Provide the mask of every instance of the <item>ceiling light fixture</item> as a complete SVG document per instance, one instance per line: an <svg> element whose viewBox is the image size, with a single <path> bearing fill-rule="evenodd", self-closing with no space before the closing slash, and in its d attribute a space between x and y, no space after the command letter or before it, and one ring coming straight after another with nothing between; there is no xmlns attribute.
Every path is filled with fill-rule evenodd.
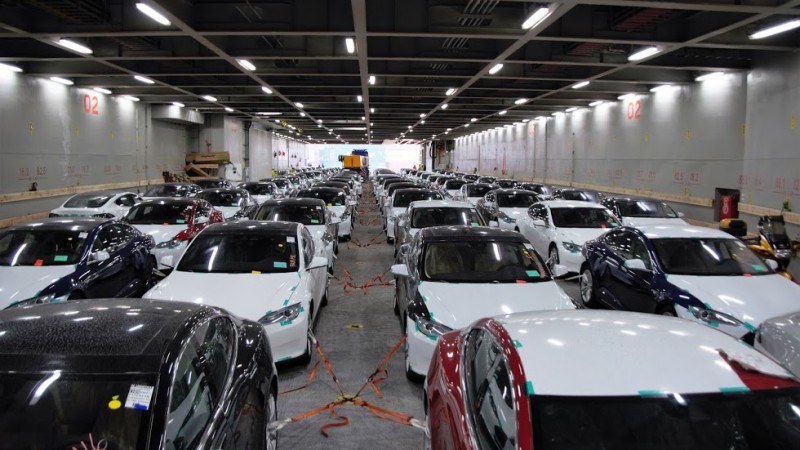
<svg viewBox="0 0 800 450"><path fill-rule="evenodd" d="M107 95L111 95L112 93L113 92L109 90L104 88L98 87L94 87L93 90Z"/></svg>
<svg viewBox="0 0 800 450"><path fill-rule="evenodd" d="M470 120L471 122L475 122L479 120L476 118L471 118Z"/></svg>
<svg viewBox="0 0 800 450"><path fill-rule="evenodd" d="M629 94L624 94L617 97L618 100L623 100L633 98L635 98L636 95L632 93L627 93Z"/></svg>
<svg viewBox="0 0 800 450"><path fill-rule="evenodd" d="M202 96L203 99L210 102L216 102L217 100L217 98L213 96L209 95L204 95L206 96Z"/></svg>
<svg viewBox="0 0 800 450"><path fill-rule="evenodd" d="M650 93L651 92L657 93L655 92L669 91L677 88L677 86L675 86L667 84L668 85L664 85L656 86L650 89Z"/></svg>
<svg viewBox="0 0 800 450"><path fill-rule="evenodd" d="M375 108L370 108L370 113L374 113L373 114L375 113Z"/></svg>
<svg viewBox="0 0 800 450"><path fill-rule="evenodd" d="M589 85L590 83L590 81L581 81L571 86L572 89L580 89Z"/></svg>
<svg viewBox="0 0 800 450"><path fill-rule="evenodd" d="M303 108L304 106L303 104L299 102L295 102L294 105L298 108Z"/></svg>
<svg viewBox="0 0 800 450"><path fill-rule="evenodd" d="M709 80L718 78L725 75L725 73L723 72L713 72L711 73L705 74L697 77L695 80L699 82L701 82Z"/></svg>
<svg viewBox="0 0 800 450"><path fill-rule="evenodd" d="M441 108L442 110L443 108L443 110L448 108L449 106L450 105L446 103L442 105Z"/></svg>
<svg viewBox="0 0 800 450"><path fill-rule="evenodd" d="M322 119L318 119L317 122L318 124L322 124L323 122L323 120Z"/></svg>
<svg viewBox="0 0 800 450"><path fill-rule="evenodd" d="M176 106L180 108L186 107L185 106L185 105L179 102L172 102L172 105Z"/></svg>
<svg viewBox="0 0 800 450"><path fill-rule="evenodd" d="M500 115L505 115L507 112L507 110L503 110L498 113Z"/></svg>
<svg viewBox="0 0 800 450"><path fill-rule="evenodd" d="M349 37L345 39L346 48L348 53L352 54L355 53L355 42L353 38Z"/></svg>
<svg viewBox="0 0 800 450"><path fill-rule="evenodd" d="M545 19L551 14L550 7L540 7L521 24L522 29L530 29L541 23Z"/></svg>
<svg viewBox="0 0 800 450"><path fill-rule="evenodd" d="M658 47L654 46L649 46L651 47L646 47L628 56L628 61L634 62L639 61L654 55L660 52L662 50Z"/></svg>
<svg viewBox="0 0 800 450"><path fill-rule="evenodd" d="M152 80L146 77L139 75L135 75L134 78L139 81L146 84L155 84L155 81Z"/></svg>
<svg viewBox="0 0 800 450"><path fill-rule="evenodd" d="M51 79L50 80L61 84L69 86L74 84L74 82L68 79L63 78L54 76L49 78Z"/></svg>
<svg viewBox="0 0 800 450"><path fill-rule="evenodd" d="M446 92L446 96L450 96L454 94L457 90L456 88L448 88Z"/></svg>
<svg viewBox="0 0 800 450"><path fill-rule="evenodd" d="M165 26L169 26L172 24L165 16L158 12L150 6L146 4L141 2L137 2L136 6L138 10L146 15L155 21Z"/></svg>
<svg viewBox="0 0 800 450"><path fill-rule="evenodd" d="M251 62L245 59L237 59L236 61L240 66L249 71L253 71L257 69L256 68L255 65Z"/></svg>
<svg viewBox="0 0 800 450"><path fill-rule="evenodd" d="M261 89L265 94L273 94L273 92L270 88L266 86L262 86Z"/></svg>
<svg viewBox="0 0 800 450"><path fill-rule="evenodd" d="M9 64L4 63L0 63L0 70L3 70L15 72L23 72L23 70L19 67Z"/></svg>
<svg viewBox="0 0 800 450"><path fill-rule="evenodd" d="M569 113L577 110L579 108L575 107L570 107L565 110L565 112Z"/></svg>
<svg viewBox="0 0 800 450"><path fill-rule="evenodd" d="M376 81L376 77L374 75L370 75L368 79L368 83L371 85L375 85Z"/></svg>
<svg viewBox="0 0 800 450"><path fill-rule="evenodd" d="M514 103L516 105L521 105L527 103L529 100L525 98L519 98L521 99L517 99Z"/></svg>
<svg viewBox="0 0 800 450"><path fill-rule="evenodd" d="M778 34L795 29L800 27L800 19L797 19L762 29L750 35L749 38L754 40L766 38Z"/></svg>
<svg viewBox="0 0 800 450"><path fill-rule="evenodd" d="M363 102L363 98L362 95L357 95L357 101L359 102Z"/></svg>
<svg viewBox="0 0 800 450"><path fill-rule="evenodd" d="M424 124L427 122L424 120L423 120L419 123Z"/></svg>
<svg viewBox="0 0 800 450"><path fill-rule="evenodd" d="M122 97L124 98L124 99L135 102L139 102L141 100L138 98L133 96L127 95L126 95Z"/></svg>
<svg viewBox="0 0 800 450"><path fill-rule="evenodd" d="M229 107L225 107L225 111L230 112L234 112L234 109Z"/></svg>
<svg viewBox="0 0 800 450"><path fill-rule="evenodd" d="M91 54L93 53L92 49L71 40L62 38L55 42L63 47L64 47L82 54Z"/></svg>
<svg viewBox="0 0 800 450"><path fill-rule="evenodd" d="M495 65L489 70L489 74L492 75L496 74L497 73L502 69L504 65L500 63L499 63Z"/></svg>
<svg viewBox="0 0 800 450"><path fill-rule="evenodd" d="M422 118L426 117L426 114L425 113L421 113L420 112L419 117Z"/></svg>
<svg viewBox="0 0 800 450"><path fill-rule="evenodd" d="M464 127L467 128L471 125L468 123L469 124L465 124Z"/></svg>
<svg viewBox="0 0 800 450"><path fill-rule="evenodd" d="M597 101L596 101L589 103L589 106L592 107L597 106L604 103L604 101L603 100L599 100Z"/></svg>
<svg viewBox="0 0 800 450"><path fill-rule="evenodd" d="M305 117L305 113L303 112L301 112L300 115L301 117Z"/></svg>

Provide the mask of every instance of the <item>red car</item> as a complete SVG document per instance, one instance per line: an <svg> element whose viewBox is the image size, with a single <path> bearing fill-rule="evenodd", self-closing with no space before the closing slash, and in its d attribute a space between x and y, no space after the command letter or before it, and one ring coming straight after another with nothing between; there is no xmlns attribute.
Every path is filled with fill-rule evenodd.
<svg viewBox="0 0 800 450"><path fill-rule="evenodd" d="M223 213L216 209L207 200L186 198L161 198L142 202L131 208L123 220L130 224L143 233L153 236L157 245L152 251L156 258L159 270L169 270L172 264L163 265L162 258L171 256L173 263L181 256L189 241L207 226L211 224L223 222L224 218Z"/></svg>
<svg viewBox="0 0 800 450"><path fill-rule="evenodd" d="M675 450L770 449L799 448L800 436L800 381L769 357L716 329L679 318L617 311L580 310L521 313L492 319L483 319L439 338L428 373L424 393L427 426L432 449L466 450L489 449L517 450L542 449L646 449Z"/></svg>

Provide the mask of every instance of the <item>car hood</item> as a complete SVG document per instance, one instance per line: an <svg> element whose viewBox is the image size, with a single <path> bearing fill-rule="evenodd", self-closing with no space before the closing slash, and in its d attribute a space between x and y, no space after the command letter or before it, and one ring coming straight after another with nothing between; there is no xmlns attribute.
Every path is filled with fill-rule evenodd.
<svg viewBox="0 0 800 450"><path fill-rule="evenodd" d="M557 232L558 236L561 241L574 243L582 246L586 241L595 239L609 230L609 228L604 229L602 228L557 228Z"/></svg>
<svg viewBox="0 0 800 450"><path fill-rule="evenodd" d="M527 215L528 208L514 208L504 207L498 209L507 215L512 218L518 220L526 215Z"/></svg>
<svg viewBox="0 0 800 450"><path fill-rule="evenodd" d="M252 195L251 193L251 196L254 200L260 204L272 198L273 196L272 194L256 195Z"/></svg>
<svg viewBox="0 0 800 450"><path fill-rule="evenodd" d="M692 295L712 309L731 315L739 320L756 327L765 320L792 312L800 310L800 288L795 284L779 274L752 276L702 276L668 275L668 282Z"/></svg>
<svg viewBox="0 0 800 450"><path fill-rule="evenodd" d="M27 299L35 296L46 287L60 279L74 272L76 266L72 265L60 265L56 266L0 266L0 309L7 307L12 303Z"/></svg>
<svg viewBox="0 0 800 450"><path fill-rule="evenodd" d="M52 209L51 213L58 214L59 216L76 217L91 217L97 214L104 213L100 208L61 208Z"/></svg>
<svg viewBox="0 0 800 450"><path fill-rule="evenodd" d="M184 224L178 225L132 225L138 230L145 234L152 236L154 239L156 244L170 240L176 236L179 233L188 227Z"/></svg>
<svg viewBox="0 0 800 450"><path fill-rule="evenodd" d="M482 283L445 283L424 281L419 286L419 291L429 312L435 320L451 328L462 328L480 318L510 314L518 312L547 310L574 309L574 304L555 281L532 283L504 283L500 284Z"/></svg>
<svg viewBox="0 0 800 450"><path fill-rule="evenodd" d="M214 206L214 208L220 211L223 215L225 219L229 219L233 217L236 213L237 213L242 209L238 206Z"/></svg>
<svg viewBox="0 0 800 450"><path fill-rule="evenodd" d="M403 213L408 209L404 207L393 207L391 208L390 208L388 212L389 212L388 216L391 217L396 217Z"/></svg>
<svg viewBox="0 0 800 450"><path fill-rule="evenodd" d="M234 314L252 320L257 320L266 314L297 302L296 291L300 281L297 272L266 274L239 274L182 272L176 270L146 293L142 298L181 301L220 307Z"/></svg>
<svg viewBox="0 0 800 450"><path fill-rule="evenodd" d="M480 200L484 197L467 197L466 200L474 206L476 206L479 200Z"/></svg>
<svg viewBox="0 0 800 450"><path fill-rule="evenodd" d="M679 218L658 218L636 217L623 217L622 220L624 224L628 226L635 227L649 225L684 225L687 223L685 221Z"/></svg>
<svg viewBox="0 0 800 450"><path fill-rule="evenodd" d="M335 205L331 206L327 206L327 207L336 217L340 217L345 213L347 206L345 205L340 205L338 206Z"/></svg>

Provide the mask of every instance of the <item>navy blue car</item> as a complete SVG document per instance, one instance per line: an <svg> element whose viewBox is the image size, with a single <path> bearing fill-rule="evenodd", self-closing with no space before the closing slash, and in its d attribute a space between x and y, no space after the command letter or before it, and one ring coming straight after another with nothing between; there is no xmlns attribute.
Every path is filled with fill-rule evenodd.
<svg viewBox="0 0 800 450"><path fill-rule="evenodd" d="M142 295L150 286L156 261L149 251L155 246L153 238L140 232L128 224L101 218L50 218L16 225L0 231L0 308L38 303L51 303L70 299L108 297L125 297Z"/></svg>

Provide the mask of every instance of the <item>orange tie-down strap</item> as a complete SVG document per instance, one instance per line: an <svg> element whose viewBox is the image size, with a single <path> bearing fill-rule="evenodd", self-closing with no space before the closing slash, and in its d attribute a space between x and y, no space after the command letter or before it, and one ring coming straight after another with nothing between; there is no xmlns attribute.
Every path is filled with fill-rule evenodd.
<svg viewBox="0 0 800 450"><path fill-rule="evenodd" d="M357 292L361 289L366 296L369 288L375 286L394 286L394 280L385 280L383 277L389 272L391 268L388 268L383 272L374 276L365 283L361 285L355 283L351 272L340 261L339 265L342 271L342 277L331 276L337 280L339 285L343 286L344 293L348 294Z"/></svg>
<svg viewBox="0 0 800 450"><path fill-rule="evenodd" d="M335 401L311 410L277 422L271 425L270 429L279 430L291 423L298 422L317 415L326 411L330 412L333 422L327 423L320 427L320 432L324 437L329 437L327 430L331 428L343 427L349 424L349 418L338 413L335 407L343 405L350 404L366 408L377 418L406 426L415 427L427 432L427 428L423 422L411 416L374 405L360 398L359 394L369 385L380 399L384 397L376 385L388 378L388 372L385 367L393 356L405 343L406 337L402 336L361 387L355 395L344 394L340 383L333 370L332 365L325 355L318 341L312 336L316 349L329 374L332 378L339 394ZM319 361L313 366L307 383L300 387L281 392L280 395L300 390L309 386L314 379Z"/></svg>

